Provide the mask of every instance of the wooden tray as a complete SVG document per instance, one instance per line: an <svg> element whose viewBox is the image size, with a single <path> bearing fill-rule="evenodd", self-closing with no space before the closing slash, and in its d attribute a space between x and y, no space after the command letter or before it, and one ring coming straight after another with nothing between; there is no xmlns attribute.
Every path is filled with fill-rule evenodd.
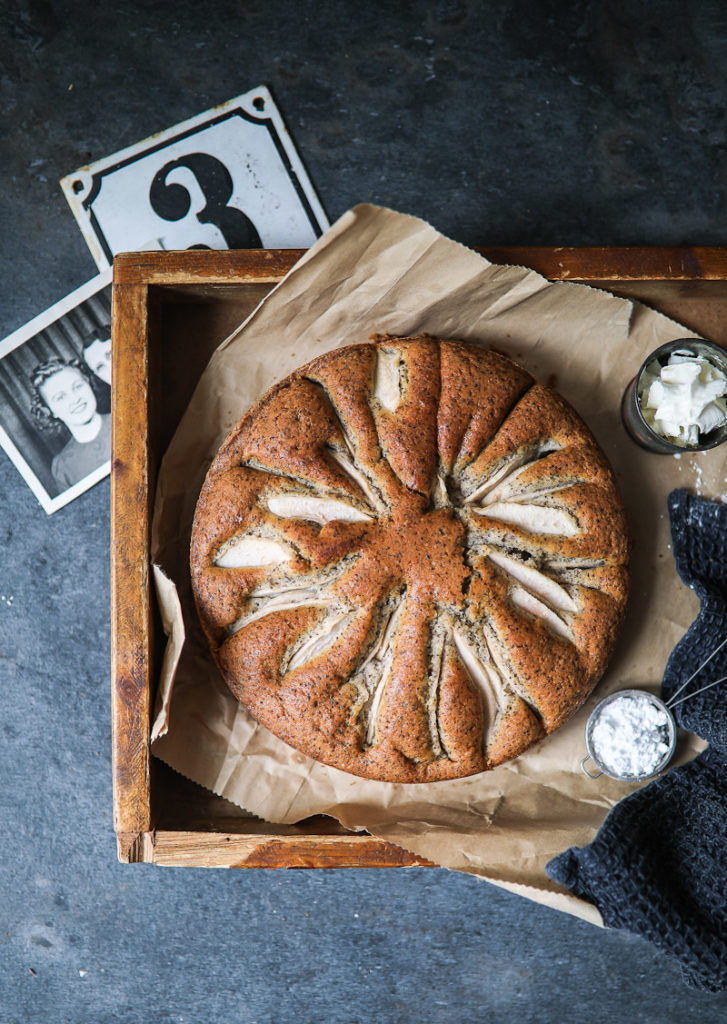
<svg viewBox="0 0 727 1024"><path fill-rule="evenodd" d="M158 671L165 640L156 608L149 569L151 520L159 462L211 353L301 257L299 250L157 252L120 255L114 262L113 313L113 446L111 490L112 680L114 819L120 861L174 865L245 867L395 867L428 864L403 850L365 834L349 833L330 818L315 817L293 826L272 825L253 818L233 804L182 778L150 755L150 729ZM530 266L551 279L584 282L644 301L687 325L691 330L727 346L727 250L688 248L482 248L489 261Z"/></svg>

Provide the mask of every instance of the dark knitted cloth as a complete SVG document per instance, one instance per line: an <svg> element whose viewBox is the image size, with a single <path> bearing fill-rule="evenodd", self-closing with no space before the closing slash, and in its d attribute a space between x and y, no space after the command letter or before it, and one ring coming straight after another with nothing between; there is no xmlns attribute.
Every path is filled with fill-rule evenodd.
<svg viewBox="0 0 727 1024"><path fill-rule="evenodd" d="M707 740L711 746L690 763L673 769L617 804L610 812L594 841L585 848L571 848L549 862L546 869L550 877L597 907L607 926L626 929L647 939L680 961L685 982L693 987L714 992L727 988L727 682L673 707L677 724ZM662 698L667 701L727 635L727 505L695 497L679 489L668 497L674 551L678 574L697 594L701 601L700 614L669 657L662 685ZM682 692L679 698L727 674L727 644Z"/></svg>

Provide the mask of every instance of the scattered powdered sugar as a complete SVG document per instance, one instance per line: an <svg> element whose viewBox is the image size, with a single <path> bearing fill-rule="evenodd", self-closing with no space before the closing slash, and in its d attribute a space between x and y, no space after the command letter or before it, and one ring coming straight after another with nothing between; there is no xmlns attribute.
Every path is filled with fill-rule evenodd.
<svg viewBox="0 0 727 1024"><path fill-rule="evenodd" d="M628 693L617 697L602 706L590 728L590 743L595 760L610 774L621 777L635 779L649 776L657 771L670 749L670 721L667 713L652 701L649 694Z"/></svg>

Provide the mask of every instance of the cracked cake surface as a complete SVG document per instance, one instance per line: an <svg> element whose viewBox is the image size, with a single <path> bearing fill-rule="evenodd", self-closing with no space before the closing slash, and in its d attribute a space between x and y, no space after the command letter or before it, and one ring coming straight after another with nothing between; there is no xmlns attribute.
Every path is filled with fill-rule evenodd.
<svg viewBox="0 0 727 1024"><path fill-rule="evenodd" d="M284 741L313 758L362 777L400 782L426 782L472 775L514 757L563 724L588 696L607 665L624 612L628 588L626 521L611 469L589 430L563 398L497 351L423 335L406 339L378 334L371 341L331 351L296 371L264 394L230 434L212 463L198 501L192 533L191 574L198 614L213 655L231 691L256 719Z"/></svg>

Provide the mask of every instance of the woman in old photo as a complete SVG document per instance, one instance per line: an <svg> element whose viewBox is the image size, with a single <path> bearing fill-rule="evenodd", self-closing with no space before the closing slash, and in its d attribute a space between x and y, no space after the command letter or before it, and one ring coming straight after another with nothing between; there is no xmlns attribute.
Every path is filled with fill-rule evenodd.
<svg viewBox="0 0 727 1024"><path fill-rule="evenodd" d="M83 359L94 375L110 387L111 383L111 337L103 337L103 332L92 330L85 339L83 346Z"/></svg>
<svg viewBox="0 0 727 1024"><path fill-rule="evenodd" d="M80 364L52 358L36 366L31 377L33 396L33 415L40 428L65 430L69 436L65 446L52 460L51 471L56 484L63 491L80 481L109 460L111 436L110 417L99 412L96 398L85 371Z"/></svg>

